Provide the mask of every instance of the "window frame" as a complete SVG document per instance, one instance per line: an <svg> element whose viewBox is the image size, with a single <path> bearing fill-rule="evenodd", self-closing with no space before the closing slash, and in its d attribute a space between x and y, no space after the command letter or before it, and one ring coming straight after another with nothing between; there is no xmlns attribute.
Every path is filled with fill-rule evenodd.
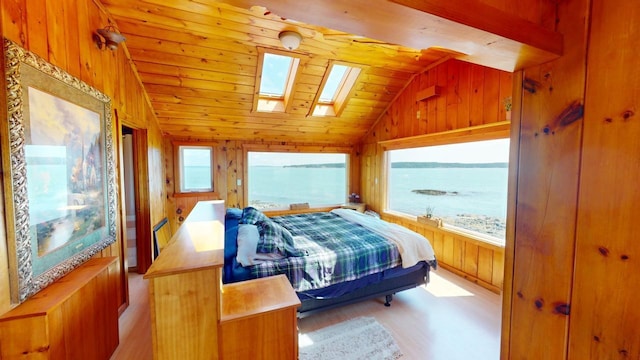
<svg viewBox="0 0 640 360"><path fill-rule="evenodd" d="M249 152L280 152L303 153L334 153L346 155L345 174L345 186L346 192L344 195L344 202L347 202L348 194L352 192L351 186L353 182L351 181L355 176L354 171L357 170L357 166L353 166L354 150L351 146L301 146L279 145L247 144L243 144L243 157L245 165L243 171L244 180L243 193L243 206L249 206L249 196L248 192L250 180L248 174L248 156ZM275 211L290 210L287 208L269 209ZM312 209L317 207L311 206ZM324 205L319 208L324 208ZM335 204L337 206L342 204Z"/></svg>
<svg viewBox="0 0 640 360"><path fill-rule="evenodd" d="M489 140L493 140L510 138L510 121L502 121L494 123L482 125L442 132L392 140L381 141L377 143L382 149L380 156L381 157L380 182L380 192L382 209L381 212L392 216L400 216L417 222L417 216L392 210L388 208L389 204L388 194L389 178L389 170L390 164L388 151L441 145L446 145ZM445 224L443 229L456 233L484 242L500 246L504 246L505 240L499 239L489 235L483 234L451 225Z"/></svg>
<svg viewBox="0 0 640 360"><path fill-rule="evenodd" d="M174 150L174 194L192 194L196 193L199 194L214 193L216 184L215 177L215 151L216 143L208 142L172 142ZM183 176L183 172L181 148L183 147L192 148L209 148L211 152L210 166L211 176L211 189L196 190L184 189L182 188Z"/></svg>
<svg viewBox="0 0 640 360"><path fill-rule="evenodd" d="M301 67L306 61L306 57L300 54L278 50L259 47L257 48L258 58L255 81L255 91L253 101L252 112L269 113L290 113L293 102L294 87L297 83L301 72ZM260 93L265 53L276 55L289 57L293 60L290 66L289 75L285 82L285 87L283 96L279 97L270 95L264 95Z"/></svg>
<svg viewBox="0 0 640 360"><path fill-rule="evenodd" d="M346 107L346 105L355 92L355 86L362 75L368 67L364 65L332 60L330 60L320 85L320 87L309 110L307 116L319 117L332 116L339 117ZM347 69L333 97L331 102L322 101L320 99L326 85L333 69L335 65L346 66Z"/></svg>

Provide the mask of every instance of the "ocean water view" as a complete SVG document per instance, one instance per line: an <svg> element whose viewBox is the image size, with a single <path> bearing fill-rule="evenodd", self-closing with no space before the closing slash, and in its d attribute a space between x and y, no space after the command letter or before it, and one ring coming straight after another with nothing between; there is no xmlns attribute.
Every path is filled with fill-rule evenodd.
<svg viewBox="0 0 640 360"><path fill-rule="evenodd" d="M281 166L250 166L247 183L250 204L266 207L277 207L286 208L292 203L307 202L314 205L340 204L346 202L347 192L345 177L345 168L326 168L322 167L316 168Z"/></svg>
<svg viewBox="0 0 640 360"><path fill-rule="evenodd" d="M428 207L433 210L433 216L442 218L446 224L480 232L504 240L505 232L508 171L505 163L498 167L476 167L392 168L389 184L388 209L412 215L424 215ZM262 209L275 208L286 208L293 203L308 202L311 206L334 205L346 202L348 197L345 179L345 167L249 166L249 178L244 182L248 187L249 205ZM196 175L200 172L209 170L194 167L190 181L195 182L189 186L205 186L196 182L207 181L206 177Z"/></svg>
<svg viewBox="0 0 640 360"><path fill-rule="evenodd" d="M442 218L448 224L483 233L504 240L506 215L508 169L504 167L494 167L480 168L393 168L389 184L389 210L396 211L412 215L424 215L428 206L433 210L433 216ZM250 204L263 209L273 207L286 208L290 203L308 202L312 205L335 205L347 201L347 193L344 168L318 168L267 166L249 167L248 191ZM421 190L436 190L427 194L415 192Z"/></svg>

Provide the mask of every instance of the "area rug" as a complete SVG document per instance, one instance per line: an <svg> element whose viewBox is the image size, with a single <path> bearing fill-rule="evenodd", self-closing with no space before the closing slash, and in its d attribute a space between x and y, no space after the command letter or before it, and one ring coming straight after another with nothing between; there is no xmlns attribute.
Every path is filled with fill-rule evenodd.
<svg viewBox="0 0 640 360"><path fill-rule="evenodd" d="M299 360L393 360L401 358L402 354L389 331L371 317L359 317L305 334L299 334Z"/></svg>

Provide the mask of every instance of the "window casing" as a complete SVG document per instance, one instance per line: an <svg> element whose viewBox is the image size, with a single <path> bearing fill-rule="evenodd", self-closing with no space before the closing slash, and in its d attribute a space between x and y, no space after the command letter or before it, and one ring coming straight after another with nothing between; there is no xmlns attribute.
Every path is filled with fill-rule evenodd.
<svg viewBox="0 0 640 360"><path fill-rule="evenodd" d="M181 144L183 145L176 145L177 172L176 176L177 182L177 187L180 193L199 192L214 192L213 169L214 169L213 162L213 146L201 145Z"/></svg>
<svg viewBox="0 0 640 360"><path fill-rule="evenodd" d="M348 180L348 155L344 153L304 153L247 151L247 193L248 205L264 210L289 208L289 204L308 203L312 207L334 205L344 203L347 196Z"/></svg>
<svg viewBox="0 0 640 360"><path fill-rule="evenodd" d="M391 150L386 151L387 172L386 210L414 216L424 215L430 211L433 217L441 218L445 226L487 238L498 243L504 243L506 226L509 138L479 141Z"/></svg>

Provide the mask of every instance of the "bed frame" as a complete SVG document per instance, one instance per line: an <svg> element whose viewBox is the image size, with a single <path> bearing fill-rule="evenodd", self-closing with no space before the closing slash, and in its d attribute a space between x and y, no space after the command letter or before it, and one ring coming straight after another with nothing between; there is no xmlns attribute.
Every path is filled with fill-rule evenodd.
<svg viewBox="0 0 640 360"><path fill-rule="evenodd" d="M425 262L421 262L411 268L403 269L398 268L389 270L382 274L372 274L367 277L349 282L355 289L337 297L320 298L309 296L307 292L297 293L302 303L298 310L298 317L302 318L317 312L369 299L381 297L385 298L384 306L390 306L394 294L401 291L427 284L429 280L430 265ZM225 258L223 282L228 283L251 279L249 273L236 262L237 245L236 241L238 221L241 216L242 209L229 208L225 217ZM341 284L334 284L325 289L330 289Z"/></svg>
<svg viewBox="0 0 640 360"><path fill-rule="evenodd" d="M298 310L298 317L301 318L317 312L374 298L385 297L384 306L389 307L393 298L393 295L401 291L411 289L428 283L430 267L427 263L422 262L410 269L412 270L403 271L403 274L383 279L374 283L365 286L338 297L319 299L305 296L303 292L298 294L302 304Z"/></svg>

